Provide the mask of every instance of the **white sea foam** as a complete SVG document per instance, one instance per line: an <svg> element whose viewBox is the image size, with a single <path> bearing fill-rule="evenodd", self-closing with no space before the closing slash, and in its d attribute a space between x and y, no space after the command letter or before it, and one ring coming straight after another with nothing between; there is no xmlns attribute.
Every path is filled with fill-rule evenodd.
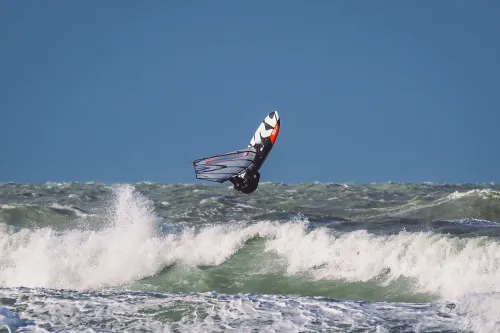
<svg viewBox="0 0 500 333"><path fill-rule="evenodd" d="M402 277L410 278L416 281L414 287L416 291L433 293L447 300L457 300L465 316L458 323L463 328L484 333L500 332L500 296L494 292L500 291L500 242L485 238L463 239L428 233L402 233L391 236L373 236L364 231L358 231L336 235L325 229L317 229L309 232L306 227L296 223L283 225L277 230L275 239L268 241L268 250L275 251L286 258L288 263L288 273L293 274L307 272L317 279L342 279L350 281L369 281L383 275L387 283Z"/></svg>
<svg viewBox="0 0 500 333"><path fill-rule="evenodd" d="M380 211L380 214L376 215L370 215L370 218L386 215L399 216L415 211L427 208L438 206L450 202L464 198L474 196L479 196L482 200L491 199L500 199L500 192L495 190L487 189L475 189L468 191L464 192L460 192L456 191L448 195L428 203L423 204L417 201L411 200L407 203L403 205L399 205L394 207L370 208L369 210Z"/></svg>
<svg viewBox="0 0 500 333"><path fill-rule="evenodd" d="M473 195L477 195L481 197L483 199L493 198L494 199L500 199L500 192L494 190L488 189L476 189L464 192L460 192L456 191L446 197L451 200L452 200Z"/></svg>
<svg viewBox="0 0 500 333"><path fill-rule="evenodd" d="M117 200L108 217L111 223L109 227L100 231L71 230L60 233L48 228L34 230L24 229L14 233L8 228L0 228L0 287L13 287L18 286L81 289L90 289L115 286L155 274L163 268L176 262L181 262L192 265L219 265L238 250L250 238L262 232L269 234L276 228L269 224L255 225L248 228L216 226L207 227L198 232L191 228L185 228L181 233L166 235L159 234L159 218L154 214L151 203L134 191L132 186L122 186L117 191Z"/></svg>
<svg viewBox="0 0 500 333"><path fill-rule="evenodd" d="M369 281L383 274L389 282L400 277L414 278L418 282L415 286L417 291L430 292L441 296L446 299L455 299L467 293L481 293L500 289L500 243L486 238L461 239L423 232L417 233L404 232L391 236L376 236L363 231L358 231L336 235L325 229L308 230L305 226L296 223L281 225L276 231L276 238L268 242L268 248L286 257L288 264L288 273L293 273L314 271L313 276L318 279L343 279L351 281Z"/></svg>
<svg viewBox="0 0 500 333"><path fill-rule="evenodd" d="M35 315L39 322L49 322L57 329L71 330L95 326L118 332L128 331L165 332L204 332L223 331L246 332L318 332L368 331L387 332L433 332L453 330L456 316L443 304L368 303L273 295L223 295L206 293L200 294L171 294L153 295L144 293L114 292L100 292L96 294L80 294L72 293L70 299L57 292L40 292L28 290L15 292L14 297L18 297L19 293L29 295L30 302L25 304L26 312ZM0 297L10 297L9 290L0 290Z"/></svg>

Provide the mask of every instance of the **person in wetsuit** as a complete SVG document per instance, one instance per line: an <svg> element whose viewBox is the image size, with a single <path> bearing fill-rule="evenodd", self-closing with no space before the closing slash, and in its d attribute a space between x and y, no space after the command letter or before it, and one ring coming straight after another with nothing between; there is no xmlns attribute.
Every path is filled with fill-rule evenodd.
<svg viewBox="0 0 500 333"><path fill-rule="evenodd" d="M243 176L236 176L229 179L233 184L235 189L243 193L248 194L252 193L257 189L260 179L260 175L259 170L264 161L267 156L269 149L265 149L264 144L259 144L254 146L257 153L254 159L253 163L253 167L247 170Z"/></svg>
<svg viewBox="0 0 500 333"><path fill-rule="evenodd" d="M235 189L243 193L248 194L254 192L257 188L259 183L260 177L260 173L256 170L247 170L243 177L243 178L238 176L233 178L229 179L233 184Z"/></svg>

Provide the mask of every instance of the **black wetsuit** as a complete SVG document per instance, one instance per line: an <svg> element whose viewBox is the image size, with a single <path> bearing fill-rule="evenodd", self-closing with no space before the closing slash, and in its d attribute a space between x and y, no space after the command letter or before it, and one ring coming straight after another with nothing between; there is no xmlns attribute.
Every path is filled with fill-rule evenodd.
<svg viewBox="0 0 500 333"><path fill-rule="evenodd" d="M234 184L234 188L239 191L246 194L249 194L253 192L257 189L259 182L260 178L260 174L257 170L253 171L254 170L248 170L245 174L244 178L238 177L234 177L230 179L229 180Z"/></svg>

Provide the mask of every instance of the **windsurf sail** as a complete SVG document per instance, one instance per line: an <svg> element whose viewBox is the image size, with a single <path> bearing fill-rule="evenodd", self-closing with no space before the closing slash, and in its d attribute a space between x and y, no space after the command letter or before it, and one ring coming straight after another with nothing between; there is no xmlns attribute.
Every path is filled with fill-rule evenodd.
<svg viewBox="0 0 500 333"><path fill-rule="evenodd" d="M222 183L228 180L232 177L237 176L253 166L254 160L256 156L256 150L252 147L246 148L227 153L222 154L198 159L192 162L194 167L197 179L200 179Z"/></svg>

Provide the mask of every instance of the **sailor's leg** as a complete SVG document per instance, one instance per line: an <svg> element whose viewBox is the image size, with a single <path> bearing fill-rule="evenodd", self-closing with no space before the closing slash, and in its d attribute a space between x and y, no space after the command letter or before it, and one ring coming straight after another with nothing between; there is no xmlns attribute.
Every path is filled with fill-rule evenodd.
<svg viewBox="0 0 500 333"><path fill-rule="evenodd" d="M237 177L233 177L228 180L232 183L233 183L235 189L240 190L241 186L242 186L243 180L241 178Z"/></svg>

